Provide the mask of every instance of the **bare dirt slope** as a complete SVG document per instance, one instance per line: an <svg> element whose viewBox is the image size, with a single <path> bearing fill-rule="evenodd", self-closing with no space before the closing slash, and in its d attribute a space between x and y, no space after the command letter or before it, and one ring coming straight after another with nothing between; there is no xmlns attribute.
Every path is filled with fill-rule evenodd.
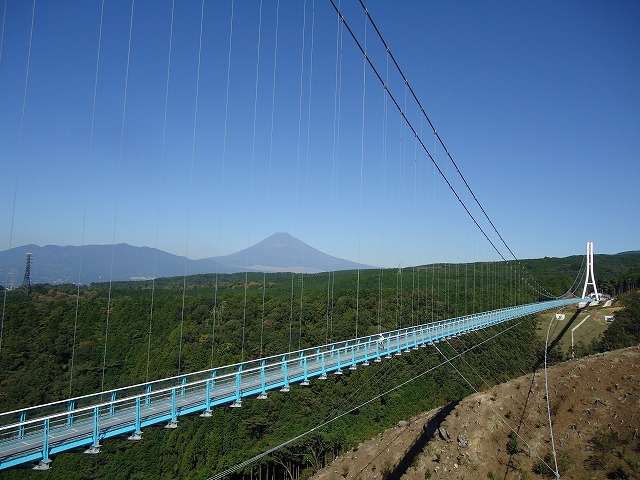
<svg viewBox="0 0 640 480"><path fill-rule="evenodd" d="M436 419L437 410L420 415L362 444L316 474L314 479L415 479L436 478L459 479L518 479L553 478L554 461L551 451L544 374L542 370L466 398ZM640 348L635 347L565 362L549 369L549 395L560 478L568 479L640 478Z"/></svg>

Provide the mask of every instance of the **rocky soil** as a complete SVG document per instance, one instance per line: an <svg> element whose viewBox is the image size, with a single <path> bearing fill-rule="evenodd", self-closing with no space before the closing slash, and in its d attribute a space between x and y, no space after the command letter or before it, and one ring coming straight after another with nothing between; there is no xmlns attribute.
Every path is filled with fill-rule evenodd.
<svg viewBox="0 0 640 480"><path fill-rule="evenodd" d="M545 387L544 369L465 398L460 402L412 418L362 444L356 449L342 456L315 475L313 479L400 479L409 480L434 478L453 479L520 479L554 478L555 462L552 452ZM549 399L559 474L564 479L640 478L640 348L636 347L564 362L549 369Z"/></svg>

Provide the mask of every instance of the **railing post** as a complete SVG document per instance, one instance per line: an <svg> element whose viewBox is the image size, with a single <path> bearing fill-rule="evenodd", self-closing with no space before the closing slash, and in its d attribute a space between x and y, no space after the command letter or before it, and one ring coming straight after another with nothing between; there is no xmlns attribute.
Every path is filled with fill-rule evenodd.
<svg viewBox="0 0 640 480"><path fill-rule="evenodd" d="M319 378L321 380L325 380L327 379L325 361L325 351L324 351L320 354L321 366L321 374Z"/></svg>
<svg viewBox="0 0 640 480"><path fill-rule="evenodd" d="M99 453L100 449L99 438L99 421L100 415L99 408L97 405L93 410L93 426L92 443L90 447L84 452L90 454L95 454Z"/></svg>
<svg viewBox="0 0 640 480"><path fill-rule="evenodd" d="M337 364L338 368L335 372L336 375L342 375L341 364L341 357L340 353L341 349L338 349L337 352L337 358L338 362Z"/></svg>
<svg viewBox="0 0 640 480"><path fill-rule="evenodd" d="M42 459L41 464L46 465L46 468L48 468L48 465L51 461L49 457L49 440L50 422L50 418L45 418L44 422L43 435L43 440Z"/></svg>
<svg viewBox="0 0 640 480"><path fill-rule="evenodd" d="M110 415L114 415L115 413L115 407L116 393L114 390L111 395L111 402L109 408Z"/></svg>
<svg viewBox="0 0 640 480"><path fill-rule="evenodd" d="M301 383L302 386L308 386L310 383L308 377L307 357L305 356L302 361L303 365L303 380Z"/></svg>
<svg viewBox="0 0 640 480"><path fill-rule="evenodd" d="M49 455L49 440L50 422L50 418L45 418L43 425L43 445L41 453L42 457L38 465L34 467L34 470L48 470L51 462Z"/></svg>
<svg viewBox="0 0 640 480"><path fill-rule="evenodd" d="M129 440L139 440L142 438L141 423L141 401L140 397L136 397L135 413L136 415L135 423L134 427L134 431L131 436L128 437Z"/></svg>
<svg viewBox="0 0 640 480"><path fill-rule="evenodd" d="M369 357L368 352L371 339L369 339L364 345L364 359L363 366L368 366L369 364Z"/></svg>
<svg viewBox="0 0 640 480"><path fill-rule="evenodd" d="M95 406L97 407L94 407L93 430L93 447L95 448L99 448L99 407Z"/></svg>
<svg viewBox="0 0 640 480"><path fill-rule="evenodd" d="M200 415L200 417L210 417L212 413L211 406L211 391L215 386L215 381L216 371L212 369L212 378L205 382L205 409Z"/></svg>
<svg viewBox="0 0 640 480"><path fill-rule="evenodd" d="M135 433L137 434L141 434L141 412L140 397L136 397L136 428Z"/></svg>
<svg viewBox="0 0 640 480"><path fill-rule="evenodd" d="M242 406L241 391L241 380L242 364L238 368L238 372L235 376L235 399L230 407L234 408L238 408Z"/></svg>
<svg viewBox="0 0 640 480"><path fill-rule="evenodd" d="M150 405L150 395L152 387L152 385L151 384L147 384L146 388L146 392L147 394L145 397L145 403L146 405Z"/></svg>
<svg viewBox="0 0 640 480"><path fill-rule="evenodd" d="M283 387L279 390L282 392L288 392L290 391L288 374L288 363L286 359L286 355L282 357L283 382Z"/></svg>
<svg viewBox="0 0 640 480"><path fill-rule="evenodd" d="M171 389L171 417L167 425L163 428L173 429L177 428L177 408L176 389L175 387Z"/></svg>
<svg viewBox="0 0 640 480"><path fill-rule="evenodd" d="M186 381L186 376L184 377L182 377L181 383L183 386L181 388L181 396L184 396L185 394L185 389L184 384L185 386L187 379Z"/></svg>
<svg viewBox="0 0 640 480"><path fill-rule="evenodd" d="M261 377L261 392L258 396L257 398L260 399L265 399L267 398L266 387L265 364L265 360L262 360L261 363L260 375Z"/></svg>
<svg viewBox="0 0 640 480"><path fill-rule="evenodd" d="M200 415L200 417L210 417L211 415L211 384L212 380L207 380L205 383L205 409Z"/></svg>
<svg viewBox="0 0 640 480"><path fill-rule="evenodd" d="M26 420L26 411L22 411L20 415L20 424L18 430L18 438L23 440L24 436L25 428L24 423Z"/></svg>
<svg viewBox="0 0 640 480"><path fill-rule="evenodd" d="M349 370L355 370L357 369L355 357L355 351L356 345L352 345L351 348L351 364L349 368Z"/></svg>
<svg viewBox="0 0 640 480"><path fill-rule="evenodd" d="M69 401L67 420L67 426L72 426L73 424L73 412L75 404L76 403L72 400Z"/></svg>

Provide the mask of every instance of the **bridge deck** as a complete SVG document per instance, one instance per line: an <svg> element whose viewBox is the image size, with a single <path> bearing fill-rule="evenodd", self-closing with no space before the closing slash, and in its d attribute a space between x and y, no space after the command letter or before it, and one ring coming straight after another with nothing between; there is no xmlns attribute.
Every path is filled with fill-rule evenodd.
<svg viewBox="0 0 640 480"><path fill-rule="evenodd" d="M54 454L80 447L88 447L90 451L98 452L100 441L119 435L127 435L137 440L146 426L164 423L169 427L176 427L179 416L197 413L207 416L213 407L219 405L241 406L242 397L255 396L265 399L268 391L276 389L287 390L292 383L306 384L312 378L326 378L327 374L341 374L344 369L354 369L358 364L366 365L370 362L457 335L494 325L514 318L585 301L585 299L561 299L506 308L401 329L311 348L280 355L113 390L0 414L0 470L28 462L40 462L40 467L46 468Z"/></svg>

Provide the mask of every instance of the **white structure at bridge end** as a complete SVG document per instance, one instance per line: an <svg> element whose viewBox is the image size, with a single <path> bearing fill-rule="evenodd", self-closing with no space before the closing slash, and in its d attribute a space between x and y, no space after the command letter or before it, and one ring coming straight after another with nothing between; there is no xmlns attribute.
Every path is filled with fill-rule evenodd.
<svg viewBox="0 0 640 480"><path fill-rule="evenodd" d="M592 286L595 294L595 301L598 302L600 301L600 295L597 289L593 268L594 263L593 256L593 242L586 242L587 250L586 254L587 264L586 269L585 282L582 295L582 298L586 298L587 294L587 289L590 284Z"/></svg>

